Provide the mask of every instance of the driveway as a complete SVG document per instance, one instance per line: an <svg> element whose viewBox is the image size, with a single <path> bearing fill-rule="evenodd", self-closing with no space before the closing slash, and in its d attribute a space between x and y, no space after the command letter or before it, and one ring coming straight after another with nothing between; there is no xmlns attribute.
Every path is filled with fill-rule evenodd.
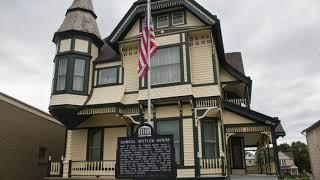
<svg viewBox="0 0 320 180"><path fill-rule="evenodd" d="M275 176L258 175L249 175L247 176L231 176L231 180L277 180L279 179Z"/></svg>

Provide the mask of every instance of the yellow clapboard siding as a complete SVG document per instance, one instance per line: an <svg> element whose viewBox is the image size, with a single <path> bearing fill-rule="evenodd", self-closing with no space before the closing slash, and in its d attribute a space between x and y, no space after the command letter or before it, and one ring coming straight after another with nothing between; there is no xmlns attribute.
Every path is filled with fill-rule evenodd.
<svg viewBox="0 0 320 180"><path fill-rule="evenodd" d="M220 78L221 78L221 82L238 81L236 80L239 80L225 70L223 69L221 69Z"/></svg>
<svg viewBox="0 0 320 180"><path fill-rule="evenodd" d="M87 130L72 130L71 141L71 146L70 150L71 160L76 161L84 161L86 160L87 138Z"/></svg>
<svg viewBox="0 0 320 180"><path fill-rule="evenodd" d="M180 112L178 106L178 105L174 106L170 106L158 107L156 109L156 118L161 118L176 117L180 117Z"/></svg>
<svg viewBox="0 0 320 180"><path fill-rule="evenodd" d="M183 122L183 135L184 157L184 165L187 166L194 166L194 151L193 134L193 123L192 119L184 119Z"/></svg>
<svg viewBox="0 0 320 180"><path fill-rule="evenodd" d="M223 112L223 120L224 124L242 124L255 123L255 122L251 120L244 117L238 115L232 112L226 110L224 111Z"/></svg>
<svg viewBox="0 0 320 180"><path fill-rule="evenodd" d="M139 81L137 69L137 61L139 57L137 47L128 47L126 52L125 50L122 60L123 58L124 76L124 83L126 88L126 92L138 91L139 89Z"/></svg>
<svg viewBox="0 0 320 180"><path fill-rule="evenodd" d="M112 126L125 125L124 121L119 117L115 117L117 116L113 114L103 114L99 115L95 115L89 118L78 126L77 128L82 128L95 127Z"/></svg>
<svg viewBox="0 0 320 180"><path fill-rule="evenodd" d="M193 84L197 84L214 83L213 65L212 47L209 43L208 45L206 40L204 40L206 44L204 45L196 45L196 41L192 46L190 46L191 75L192 82ZM199 43L202 44L201 40Z"/></svg>
<svg viewBox="0 0 320 180"><path fill-rule="evenodd" d="M181 106L183 107L182 108L183 116L192 116L192 108L190 104L185 104Z"/></svg>
<svg viewBox="0 0 320 180"><path fill-rule="evenodd" d="M192 89L191 85L181 85L179 86L173 86L157 88L152 88L150 92L150 95L152 99L165 98L173 97L186 96L192 95ZM149 91L145 90L141 90L140 92L139 90L139 95L138 100L146 100L148 96L147 92Z"/></svg>
<svg viewBox="0 0 320 180"><path fill-rule="evenodd" d="M118 128L105 128L104 131L104 158L102 159L107 160L116 160L116 159L117 141L118 137L126 137L127 135L127 130L125 127L122 127Z"/></svg>
<svg viewBox="0 0 320 180"><path fill-rule="evenodd" d="M86 100L87 98L87 96L78 95L68 94L63 94L59 95L52 95L50 99L50 106L61 105L69 104L72 105L77 105L82 106Z"/></svg>
<svg viewBox="0 0 320 180"><path fill-rule="evenodd" d="M220 96L221 95L220 90L218 85L211 85L211 86L195 87L192 88L193 94L195 98L208 97L216 96Z"/></svg>
<svg viewBox="0 0 320 180"><path fill-rule="evenodd" d="M172 44L176 44L180 43L180 34L173 34L175 35L171 35L156 37L157 46L159 47Z"/></svg>
<svg viewBox="0 0 320 180"><path fill-rule="evenodd" d="M183 178L194 177L195 173L195 170L193 169L179 169L178 168L177 173L178 178Z"/></svg>

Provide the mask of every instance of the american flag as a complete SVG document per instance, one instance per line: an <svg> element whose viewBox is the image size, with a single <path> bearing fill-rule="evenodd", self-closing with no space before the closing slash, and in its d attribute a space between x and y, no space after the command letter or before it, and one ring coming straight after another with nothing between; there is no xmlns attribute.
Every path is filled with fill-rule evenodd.
<svg viewBox="0 0 320 180"><path fill-rule="evenodd" d="M157 47L155 39L154 29L153 24L151 19L150 22L150 51L149 50L148 47L148 33L147 18L146 18L143 25L143 29L142 34L140 46L140 57L138 63L138 71L139 77L144 78L149 69L148 60L148 51L150 54L150 61L157 51Z"/></svg>

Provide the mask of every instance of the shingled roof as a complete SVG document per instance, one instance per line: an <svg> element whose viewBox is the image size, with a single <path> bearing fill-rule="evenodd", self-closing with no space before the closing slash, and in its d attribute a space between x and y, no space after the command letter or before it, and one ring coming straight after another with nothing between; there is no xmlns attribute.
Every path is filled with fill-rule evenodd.
<svg viewBox="0 0 320 180"><path fill-rule="evenodd" d="M120 55L117 53L116 52L106 41L106 39L103 40L104 43L100 50L98 58L93 62L97 63L101 63L113 61L118 60L120 60Z"/></svg>
<svg viewBox="0 0 320 180"><path fill-rule="evenodd" d="M244 75L245 75L245 73L242 57L241 52L233 52L229 53L226 53L225 56L226 62L238 71Z"/></svg>
<svg viewBox="0 0 320 180"><path fill-rule="evenodd" d="M67 11L66 16L62 24L56 33L62 32L73 31L78 31L91 34L95 36L100 39L101 39L100 33L96 22L96 18L97 16L95 15L92 3L92 0L74 0L73 4L70 7Z"/></svg>

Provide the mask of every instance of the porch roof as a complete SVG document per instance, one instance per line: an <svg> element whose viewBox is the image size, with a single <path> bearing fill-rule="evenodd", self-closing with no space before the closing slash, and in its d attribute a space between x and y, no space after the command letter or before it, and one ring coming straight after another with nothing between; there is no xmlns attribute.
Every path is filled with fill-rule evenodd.
<svg viewBox="0 0 320 180"><path fill-rule="evenodd" d="M266 115L252 110L251 109L242 107L226 101L222 101L222 106L228 110L233 112L239 115L250 119L256 122L266 124L270 126L277 127L280 123L281 121L279 120Z"/></svg>

